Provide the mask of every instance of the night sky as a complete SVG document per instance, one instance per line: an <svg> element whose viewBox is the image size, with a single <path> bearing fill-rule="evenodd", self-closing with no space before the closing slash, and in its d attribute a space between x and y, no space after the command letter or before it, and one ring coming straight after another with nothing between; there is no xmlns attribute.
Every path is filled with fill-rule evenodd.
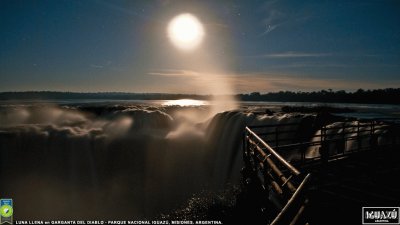
<svg viewBox="0 0 400 225"><path fill-rule="evenodd" d="M325 89L348 90L400 87L400 1L297 1L276 0L272 1L179 1L170 0L150 1L108 1L104 0L70 1L59 0L43 1L0 0L0 91L18 91L41 90L95 92L100 91L134 92L203 93L213 92L200 88L220 82L229 82L233 88L227 92L243 93L257 91L264 92L284 90L297 91L308 91ZM171 19L181 13L192 13L204 24L205 35L200 47L190 52L182 51L173 46L167 36L166 28Z"/></svg>

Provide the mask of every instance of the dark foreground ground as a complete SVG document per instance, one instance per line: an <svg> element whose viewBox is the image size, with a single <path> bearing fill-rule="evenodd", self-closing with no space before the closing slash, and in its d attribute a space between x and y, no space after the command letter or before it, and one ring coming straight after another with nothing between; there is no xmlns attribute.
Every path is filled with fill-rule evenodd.
<svg viewBox="0 0 400 225"><path fill-rule="evenodd" d="M324 167L316 167L308 169L314 174L314 186L310 188L309 192L310 204L308 215L312 224L361 224L362 218L362 207L396 207L400 206L400 185L399 178L400 170L399 149L395 148L390 151L372 151L345 159L332 162Z"/></svg>

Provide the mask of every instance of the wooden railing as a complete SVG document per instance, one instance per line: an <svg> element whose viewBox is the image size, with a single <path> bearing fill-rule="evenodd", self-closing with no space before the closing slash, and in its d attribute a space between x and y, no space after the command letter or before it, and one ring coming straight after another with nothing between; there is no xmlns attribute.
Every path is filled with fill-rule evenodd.
<svg viewBox="0 0 400 225"><path fill-rule="evenodd" d="M244 136L243 151L244 167L242 171L245 185L256 185L262 187L257 189L261 198L267 198L271 205L275 209L266 209L276 213L269 214L269 224L294 224L307 222L304 216L308 205L307 191L310 181L310 174L302 174L296 166L303 168L307 163L322 162L335 159L357 153L384 148L394 149L400 145L400 127L398 123L369 121L355 122L340 122L334 125L324 126L313 131L316 134L294 135L299 133L299 124L294 123L260 126L246 127ZM310 147L317 149L320 155L312 158L306 158L306 151L310 150ZM281 154L287 155L294 154L301 155L300 159L290 161ZM282 134L291 134L291 139ZM352 142L351 146L347 145ZM386 140L384 144L382 140ZM272 147L269 143L273 143Z"/></svg>
<svg viewBox="0 0 400 225"><path fill-rule="evenodd" d="M286 160L248 127L245 128L244 148L243 155L245 164L244 171L245 185L252 185L257 184L261 185L262 195L267 198L273 203L274 209L278 213L270 218L270 224L295 224L302 219L306 205L308 201L304 194L310 178L310 174L304 175Z"/></svg>
<svg viewBox="0 0 400 225"><path fill-rule="evenodd" d="M300 156L291 161L300 161L303 163L314 160L320 160L321 158L332 159L358 152L398 146L400 145L400 125L397 123L369 120L371 121L356 121L338 122L336 126L324 126L313 131L315 134L312 135L308 134L297 134L302 132L299 128L300 123L292 123L272 125L252 126L249 128L258 134L257 135L270 144L276 152L283 152L287 155L292 153ZM306 158L306 151L313 147L319 150L320 156ZM288 133L290 137L285 137ZM270 130L267 132L264 130Z"/></svg>

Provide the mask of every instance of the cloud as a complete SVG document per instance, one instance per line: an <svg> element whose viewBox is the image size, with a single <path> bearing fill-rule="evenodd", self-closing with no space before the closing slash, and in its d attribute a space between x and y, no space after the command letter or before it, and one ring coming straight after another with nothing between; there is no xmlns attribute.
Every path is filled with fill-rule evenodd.
<svg viewBox="0 0 400 225"><path fill-rule="evenodd" d="M201 80L207 79L208 80L210 79L215 81L222 78L226 78L229 74L214 72L206 72L191 70L176 70L166 69L164 70L159 70L155 72L149 72L148 74L150 75L168 77L188 77L195 78Z"/></svg>
<svg viewBox="0 0 400 225"><path fill-rule="evenodd" d="M269 25L271 24L266 24L265 27L266 25L266 29L260 36L266 35L268 33L274 30L282 24Z"/></svg>
<svg viewBox="0 0 400 225"><path fill-rule="evenodd" d="M259 35L261 36L265 35L276 29L278 27L282 25L287 22L287 15L277 10L268 8L268 10L266 10L267 17L265 17L262 21L262 25L263 23L265 27L265 31Z"/></svg>
<svg viewBox="0 0 400 225"><path fill-rule="evenodd" d="M173 77L194 77L202 75L198 72L193 71L189 70L181 70L165 69L161 69L163 70L159 70L152 72L150 72L147 74L156 76Z"/></svg>
<svg viewBox="0 0 400 225"><path fill-rule="evenodd" d="M294 12L290 11L286 8L280 7L284 4L280 4L280 1L274 0L266 2L260 7L261 11L264 15L263 19L261 20L261 24L263 24L264 30L259 36L264 36L277 29L278 27L290 25L294 23L302 23L307 21L312 17L309 12L304 11L300 8Z"/></svg>
<svg viewBox="0 0 400 225"><path fill-rule="evenodd" d="M323 89L348 90L355 90L359 88L369 89L386 88L392 86L400 86L400 81L372 81L366 80L362 81L358 80L341 79L329 78L318 78L299 76L281 74L255 73L251 73L247 74L244 74L233 76L232 75L231 80L235 85L236 89L239 93L243 93L256 91L265 92L284 91L288 90L293 91L314 91Z"/></svg>
<svg viewBox="0 0 400 225"><path fill-rule="evenodd" d="M331 53L312 53L302 52L298 52L288 51L290 52L274 53L262 54L258 55L248 56L245 57L254 58L278 58L276 59L283 58L296 58L315 57L325 57L334 55Z"/></svg>
<svg viewBox="0 0 400 225"><path fill-rule="evenodd" d="M176 79L180 79L178 83L180 88L191 87L184 91L188 93L193 93L194 87L211 87L215 85L215 83L227 82L233 85L235 93L245 93L257 91L262 92L284 91L288 90L293 91L314 91L323 89L346 90L355 90L359 88L371 89L384 88L392 86L400 86L400 82L391 80L383 81L385 80L363 80L363 81L344 78L335 78L334 76L326 77L308 77L303 75L299 75L280 73L258 72L238 73L208 73L190 70L161 70L158 72L152 72L148 74L165 77L164 78L168 79L164 82L171 83L176 83ZM304 57L311 57L312 54L300 53ZM212 94L223 94L221 93L209 93ZM340 65L331 65L335 67Z"/></svg>
<svg viewBox="0 0 400 225"><path fill-rule="evenodd" d="M217 95L230 94L234 94L235 92L230 86L231 84L230 79L230 75L226 73L218 72L201 71L189 70L172 70L168 69L166 70L158 70L154 72L149 72L148 75L155 76L159 76L158 82L163 83L161 88L165 89L168 85L168 88L175 91L175 93L178 89L180 93L195 94L206 94L204 95L212 94Z"/></svg>

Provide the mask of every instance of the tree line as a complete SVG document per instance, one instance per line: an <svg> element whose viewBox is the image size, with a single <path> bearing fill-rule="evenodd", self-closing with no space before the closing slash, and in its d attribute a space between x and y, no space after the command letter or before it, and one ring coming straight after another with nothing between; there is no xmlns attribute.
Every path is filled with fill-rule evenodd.
<svg viewBox="0 0 400 225"><path fill-rule="evenodd" d="M240 100L247 101L263 101L306 102L316 102L339 103L364 103L387 104L400 104L400 88L388 88L386 89L367 90L359 89L354 92L347 92L343 90L338 91L326 90L317 91L309 92L300 92L284 91L269 93L262 94L258 92L254 92L249 94L240 94L237 96Z"/></svg>
<svg viewBox="0 0 400 225"><path fill-rule="evenodd" d="M339 103L364 103L387 104L400 104L400 88L387 88L385 89L366 90L360 89L353 92L347 92L343 90L338 91L334 91L330 89L310 92L302 92L284 91L265 93L256 92L245 94L239 94L234 96L236 99L244 101L271 101L294 102L316 102ZM70 92L43 91L28 91L24 92L0 92L0 100L64 100L93 99L116 100L163 100L186 99L195 99L204 100L211 99L212 96L208 95L182 94L154 93L138 93L116 92L104 92L92 93Z"/></svg>

